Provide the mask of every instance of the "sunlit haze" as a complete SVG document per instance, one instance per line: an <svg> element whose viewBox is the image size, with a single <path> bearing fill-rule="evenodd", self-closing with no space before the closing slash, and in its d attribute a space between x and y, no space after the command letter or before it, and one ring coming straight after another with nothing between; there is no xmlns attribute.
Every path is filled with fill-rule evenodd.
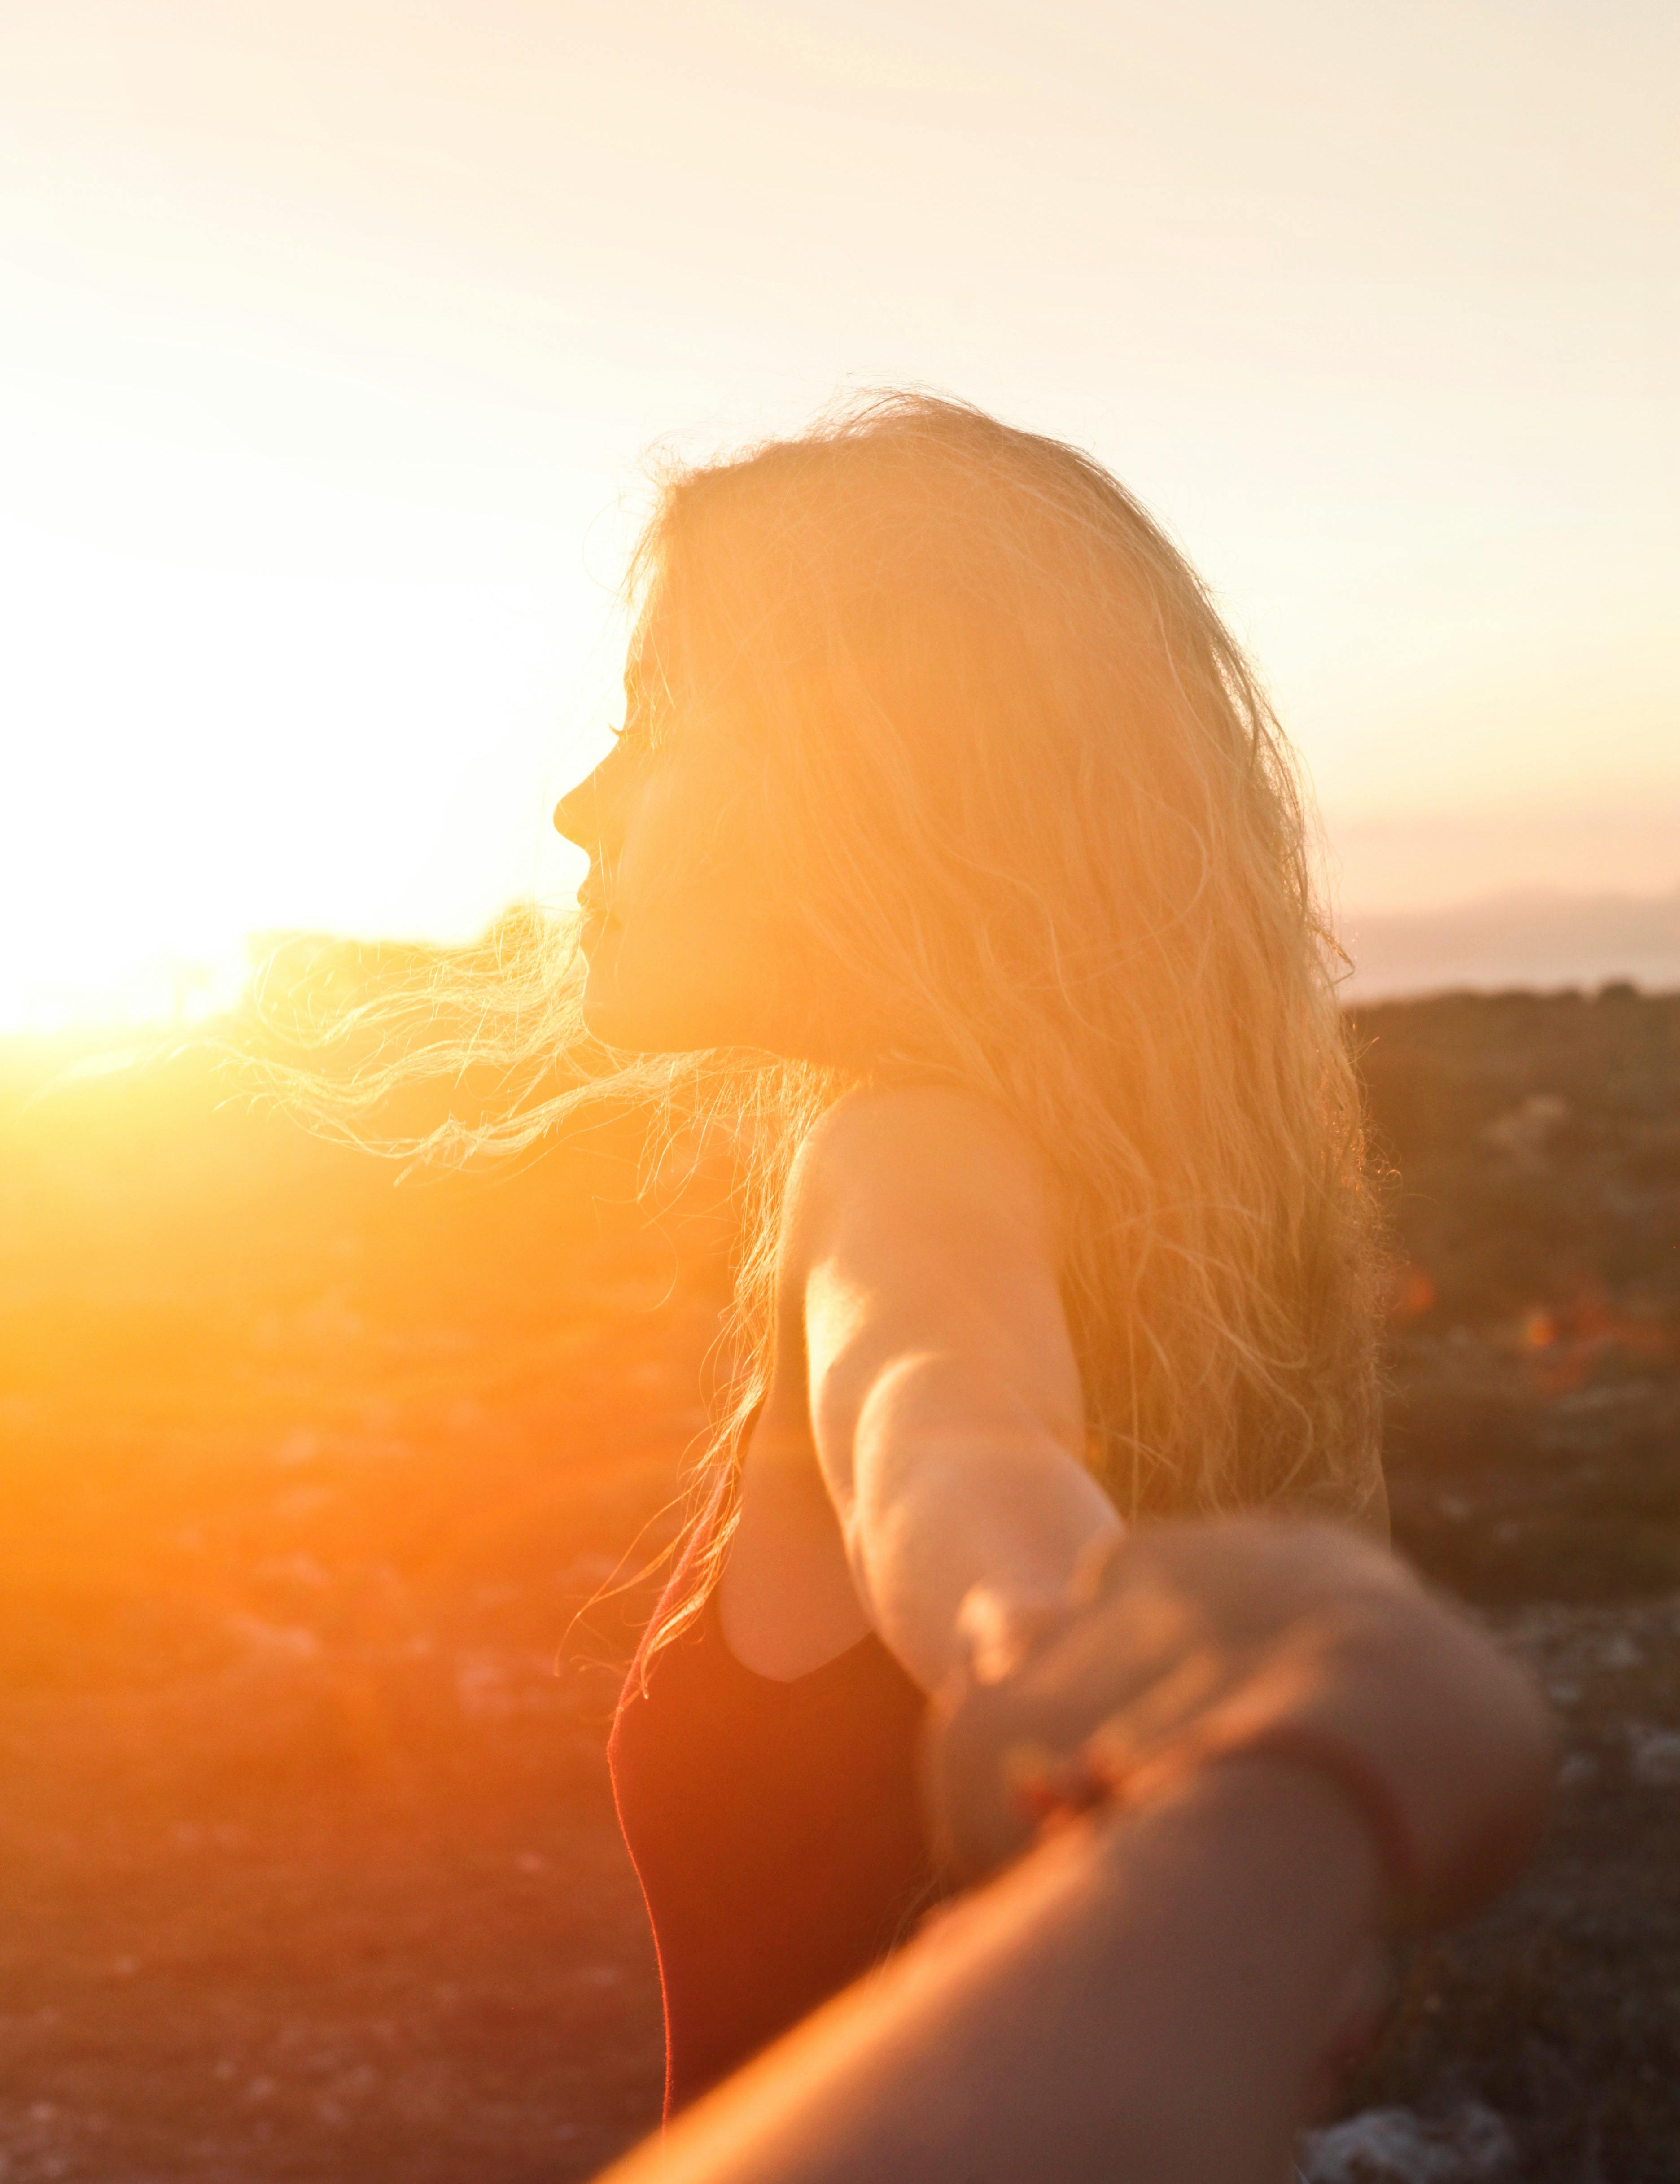
<svg viewBox="0 0 1680 2184"><path fill-rule="evenodd" d="M721 4L709 8L302 0L262 10L177 0L11 0L0 35L0 549L7 632L0 666L9 763L0 876L0 1026L186 1012L225 990L251 934L286 928L464 937L515 895L565 900L577 868L546 827L553 797L598 753L615 699L613 594L654 443L698 454L798 422L837 393L885 382L936 386L1094 449L1182 539L1257 655L1323 800L1343 901L1357 911L1431 906L1521 886L1657 894L1680 883L1673 129L1677 18L1657 0L1273 5Z"/></svg>

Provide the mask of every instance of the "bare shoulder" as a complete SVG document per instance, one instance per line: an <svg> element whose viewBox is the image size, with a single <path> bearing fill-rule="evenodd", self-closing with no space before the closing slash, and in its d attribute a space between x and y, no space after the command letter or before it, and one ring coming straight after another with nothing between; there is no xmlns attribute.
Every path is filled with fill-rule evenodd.
<svg viewBox="0 0 1680 2184"><path fill-rule="evenodd" d="M810 1236L834 1224L910 1220L924 1228L1006 1233L1054 1254L1059 1232L1057 1195L1047 1162L1026 1133L995 1104L958 1087L928 1084L859 1089L844 1095L821 1117L803 1145L790 1182L789 1227Z"/></svg>

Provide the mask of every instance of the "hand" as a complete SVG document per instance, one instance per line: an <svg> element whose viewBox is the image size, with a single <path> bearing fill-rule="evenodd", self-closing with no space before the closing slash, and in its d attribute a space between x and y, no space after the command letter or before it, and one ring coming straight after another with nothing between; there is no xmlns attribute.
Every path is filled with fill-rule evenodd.
<svg viewBox="0 0 1680 2184"><path fill-rule="evenodd" d="M971 1879L1015 1856L1036 1832L1031 1789L1094 1784L1132 1807L1191 1769L1249 1751L1298 1758L1338 1780L1373 1826L1392 1882L1405 1884L1405 1922L1425 1927L1461 1917L1515 1875L1533 1851L1544 1820L1555 1759L1549 1713L1533 1682L1460 1615L1430 1596L1398 1561L1343 1528L1317 1523L1265 1517L1152 1525L1110 1545L1084 1569L1058 1613L1043 1601L1014 1604L977 1591L963 1608L972 1661L937 1705L927 1768L935 1831L955 1873Z"/></svg>

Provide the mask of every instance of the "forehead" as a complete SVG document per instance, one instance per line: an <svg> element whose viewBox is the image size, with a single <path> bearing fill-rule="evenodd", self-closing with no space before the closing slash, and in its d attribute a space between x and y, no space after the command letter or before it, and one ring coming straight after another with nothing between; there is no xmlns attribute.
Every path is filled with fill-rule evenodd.
<svg viewBox="0 0 1680 2184"><path fill-rule="evenodd" d="M705 720L708 740L715 739L715 708L706 701L707 681L693 677L692 635L665 588L649 597L638 616L627 642L623 675L626 722L635 722L650 744L663 747L681 727L685 743L695 739L693 732Z"/></svg>
<svg viewBox="0 0 1680 2184"><path fill-rule="evenodd" d="M623 673L623 685L626 694L632 702L645 693L651 666L650 614L646 610L638 617L631 631L626 649Z"/></svg>
<svg viewBox="0 0 1680 2184"><path fill-rule="evenodd" d="M669 631L651 599L637 617L627 644L623 675L623 685L627 704L632 710L658 710L658 699L668 691L670 677Z"/></svg>
<svg viewBox="0 0 1680 2184"><path fill-rule="evenodd" d="M670 656L679 646L681 629L688 618L684 610L684 599L691 587L679 582L667 560L661 559L652 569L632 602L634 619L626 649L626 677L637 674L648 680L658 675L662 661L668 673Z"/></svg>

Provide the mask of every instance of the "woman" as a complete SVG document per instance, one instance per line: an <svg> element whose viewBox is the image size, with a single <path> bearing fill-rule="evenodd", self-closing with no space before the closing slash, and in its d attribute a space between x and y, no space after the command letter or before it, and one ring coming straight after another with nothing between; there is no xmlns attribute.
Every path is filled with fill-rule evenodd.
<svg viewBox="0 0 1680 2184"><path fill-rule="evenodd" d="M927 1703L978 1660L1018 1652L1141 1518L1264 1509L1321 1513L1385 1536L1372 1360L1374 1267L1357 1106L1287 750L1250 672L1191 570L1133 501L1089 459L952 403L898 396L667 485L635 566L638 616L618 745L555 816L592 861L582 891L583 1024L618 1055L709 1055L744 1131L748 1190L739 1296L743 1371L683 1553L627 1683L611 1744L616 1794L659 1945L671 2114L893 1948L941 1887L916 1801L917 1749Z"/></svg>

